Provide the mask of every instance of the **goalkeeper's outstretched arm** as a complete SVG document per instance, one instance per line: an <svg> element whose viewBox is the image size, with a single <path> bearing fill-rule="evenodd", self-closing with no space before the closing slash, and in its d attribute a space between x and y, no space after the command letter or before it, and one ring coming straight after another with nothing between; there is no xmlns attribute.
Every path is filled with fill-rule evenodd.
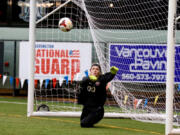
<svg viewBox="0 0 180 135"><path fill-rule="evenodd" d="M113 65L110 69L110 72L108 72L103 75L102 76L103 79L105 83L107 83L111 81L115 76L117 73L119 69L120 68L118 68L114 66Z"/></svg>

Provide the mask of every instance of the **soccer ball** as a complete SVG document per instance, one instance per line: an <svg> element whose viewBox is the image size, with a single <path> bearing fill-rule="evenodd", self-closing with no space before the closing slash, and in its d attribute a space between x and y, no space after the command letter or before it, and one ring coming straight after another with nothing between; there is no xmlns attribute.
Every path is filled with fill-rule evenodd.
<svg viewBox="0 0 180 135"><path fill-rule="evenodd" d="M66 32L70 31L73 27L72 21L70 19L66 17L62 18L59 20L59 21L58 25L61 31Z"/></svg>

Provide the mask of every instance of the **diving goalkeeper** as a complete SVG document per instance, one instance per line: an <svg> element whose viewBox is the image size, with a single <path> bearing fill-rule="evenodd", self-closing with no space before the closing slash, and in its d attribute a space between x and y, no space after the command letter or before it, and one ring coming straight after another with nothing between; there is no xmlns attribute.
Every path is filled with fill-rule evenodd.
<svg viewBox="0 0 180 135"><path fill-rule="evenodd" d="M99 64L93 64L90 69L90 74L88 77L84 77L81 84L81 88L78 97L78 103L83 105L82 113L81 116L80 121L81 127L93 127L93 125L97 123L103 118L104 114L104 106L106 99L107 96L106 91L106 87L107 83L111 81L115 76L119 69L116 67L111 67L110 72L108 72L104 74L101 73L101 68Z"/></svg>

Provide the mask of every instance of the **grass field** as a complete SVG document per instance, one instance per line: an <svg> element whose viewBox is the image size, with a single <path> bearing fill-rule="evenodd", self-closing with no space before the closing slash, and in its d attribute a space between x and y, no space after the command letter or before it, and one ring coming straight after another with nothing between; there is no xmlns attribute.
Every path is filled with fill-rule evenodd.
<svg viewBox="0 0 180 135"><path fill-rule="evenodd" d="M133 120L127 119L105 119L105 118L97 124L96 124L94 128L81 128L79 124L79 118L73 118L51 117L27 117L26 114L27 106L26 102L26 98L2 97L0 97L0 135L164 135L164 125L158 124L149 123L145 123Z"/></svg>

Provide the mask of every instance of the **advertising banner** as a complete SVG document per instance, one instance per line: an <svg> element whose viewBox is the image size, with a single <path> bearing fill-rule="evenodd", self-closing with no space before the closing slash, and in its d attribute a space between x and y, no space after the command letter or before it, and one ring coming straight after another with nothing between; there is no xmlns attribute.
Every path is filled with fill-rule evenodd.
<svg viewBox="0 0 180 135"><path fill-rule="evenodd" d="M166 51L167 45L155 44L110 44L110 66L116 66L120 69L117 76L117 79L123 82L149 82L164 83L166 80L166 72L167 66L166 68L167 56ZM180 77L178 77L180 74L180 64L177 63L180 59L180 46L176 44L175 62L176 60L175 67L176 70L175 75L175 82L180 82Z"/></svg>
<svg viewBox="0 0 180 135"><path fill-rule="evenodd" d="M90 43L77 43L67 42L69 43L61 42L36 42L35 47L35 68L34 66L35 72L35 78L38 79L48 79L57 78L62 79L66 76L68 76L69 80L73 78L74 79L83 78L81 77L85 75L84 72L85 71L89 69L91 65L92 55L92 44ZM28 78L28 72L29 68L31 65L29 63L29 59L31 59L29 55L29 43L27 42L20 42L20 47L19 68L19 74L20 78Z"/></svg>

